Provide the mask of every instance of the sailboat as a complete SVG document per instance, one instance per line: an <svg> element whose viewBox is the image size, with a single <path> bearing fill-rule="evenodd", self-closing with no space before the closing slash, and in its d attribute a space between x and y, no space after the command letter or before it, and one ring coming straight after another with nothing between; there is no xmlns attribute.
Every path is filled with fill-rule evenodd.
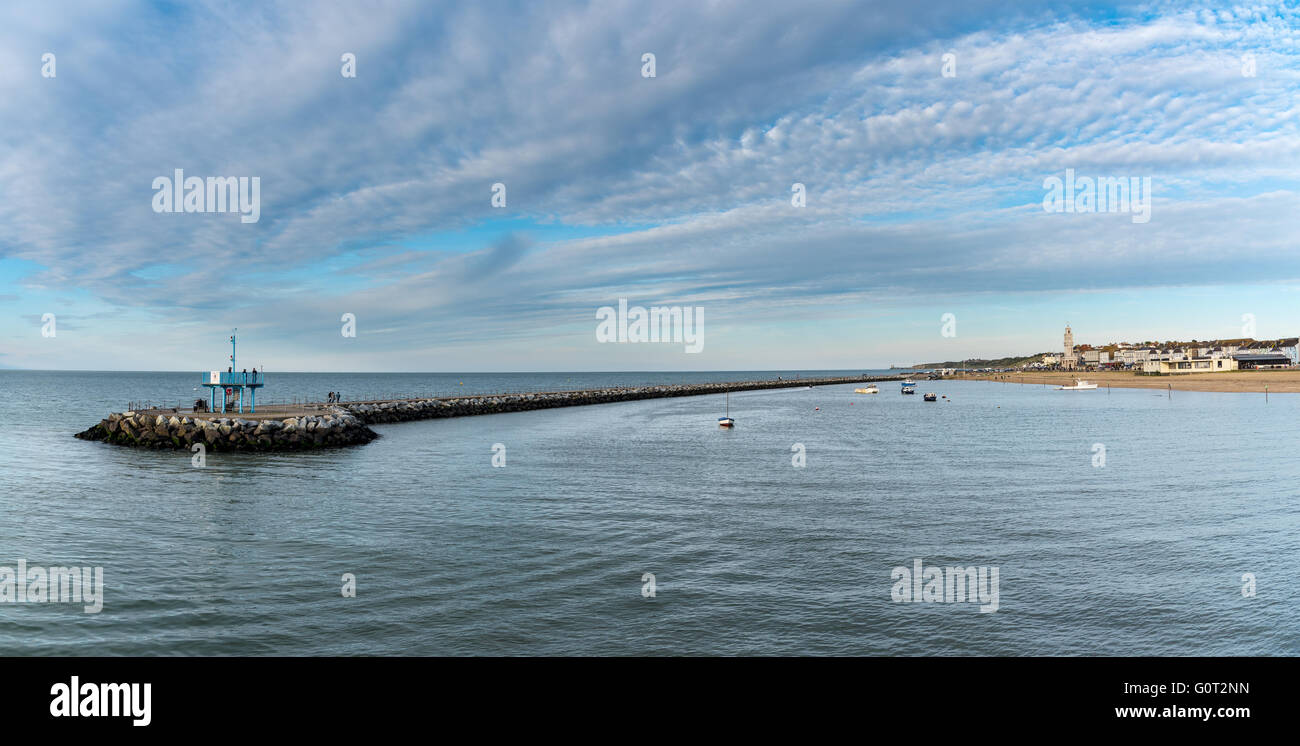
<svg viewBox="0 0 1300 746"><path fill-rule="evenodd" d="M727 416L718 419L718 423L719 427L728 428L734 427L734 420L729 415L729 390L727 393Z"/></svg>

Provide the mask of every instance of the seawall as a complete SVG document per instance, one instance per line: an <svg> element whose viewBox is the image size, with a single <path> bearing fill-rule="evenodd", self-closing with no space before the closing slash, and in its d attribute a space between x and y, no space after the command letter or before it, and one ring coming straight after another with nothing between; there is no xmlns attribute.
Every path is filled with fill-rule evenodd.
<svg viewBox="0 0 1300 746"><path fill-rule="evenodd" d="M191 449L197 442L214 451L260 451L299 450L363 444L380 437L360 419L340 408L336 407L318 414L306 414L278 419L246 419L240 416L212 416L142 412L115 413L74 437L136 447Z"/></svg>
<svg viewBox="0 0 1300 746"><path fill-rule="evenodd" d="M306 405L281 413L259 411L256 415L187 413L172 410L116 413L75 437L137 447L190 449L197 442L215 450L241 450L266 451L311 449L363 444L379 437L368 425L447 417L460 417L659 398L720 394L728 392L896 380L906 376L864 376L647 386L549 392L410 399Z"/></svg>
<svg viewBox="0 0 1300 746"><path fill-rule="evenodd" d="M906 377L861 376L853 377L668 385L597 389L590 390L394 400L390 401L346 403L341 405L368 424L396 422L444 417L456 417L524 411L557 407L578 406L637 400L725 393L731 391L741 391L894 380L900 380Z"/></svg>

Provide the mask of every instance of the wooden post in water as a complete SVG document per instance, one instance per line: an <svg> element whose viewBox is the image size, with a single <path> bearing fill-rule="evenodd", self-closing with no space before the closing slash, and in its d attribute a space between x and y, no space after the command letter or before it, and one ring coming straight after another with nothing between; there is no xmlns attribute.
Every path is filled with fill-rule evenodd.
<svg viewBox="0 0 1300 746"><path fill-rule="evenodd" d="M1171 383L1167 383L1168 395L1168 399L1170 399L1171 401L1172 395L1172 387Z"/></svg>
<svg viewBox="0 0 1300 746"><path fill-rule="evenodd" d="M1266 404L1268 400L1268 386L1269 385L1265 384L1265 392Z"/></svg>

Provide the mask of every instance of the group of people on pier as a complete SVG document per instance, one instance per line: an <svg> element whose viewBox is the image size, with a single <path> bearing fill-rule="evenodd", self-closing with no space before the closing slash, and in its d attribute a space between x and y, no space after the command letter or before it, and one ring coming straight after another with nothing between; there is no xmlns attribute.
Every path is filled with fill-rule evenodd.
<svg viewBox="0 0 1300 746"><path fill-rule="evenodd" d="M338 392L329 392L327 399L327 403L337 403L341 401L341 394Z"/></svg>

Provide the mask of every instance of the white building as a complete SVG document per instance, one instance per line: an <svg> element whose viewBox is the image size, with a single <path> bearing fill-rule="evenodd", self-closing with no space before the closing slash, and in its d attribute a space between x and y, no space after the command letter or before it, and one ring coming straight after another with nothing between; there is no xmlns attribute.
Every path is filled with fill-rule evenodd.
<svg viewBox="0 0 1300 746"><path fill-rule="evenodd" d="M1143 373L1164 374L1176 374L1214 372L1226 372L1238 369L1238 361L1228 357L1214 358L1198 358L1185 358L1177 360L1152 360L1143 364Z"/></svg>

